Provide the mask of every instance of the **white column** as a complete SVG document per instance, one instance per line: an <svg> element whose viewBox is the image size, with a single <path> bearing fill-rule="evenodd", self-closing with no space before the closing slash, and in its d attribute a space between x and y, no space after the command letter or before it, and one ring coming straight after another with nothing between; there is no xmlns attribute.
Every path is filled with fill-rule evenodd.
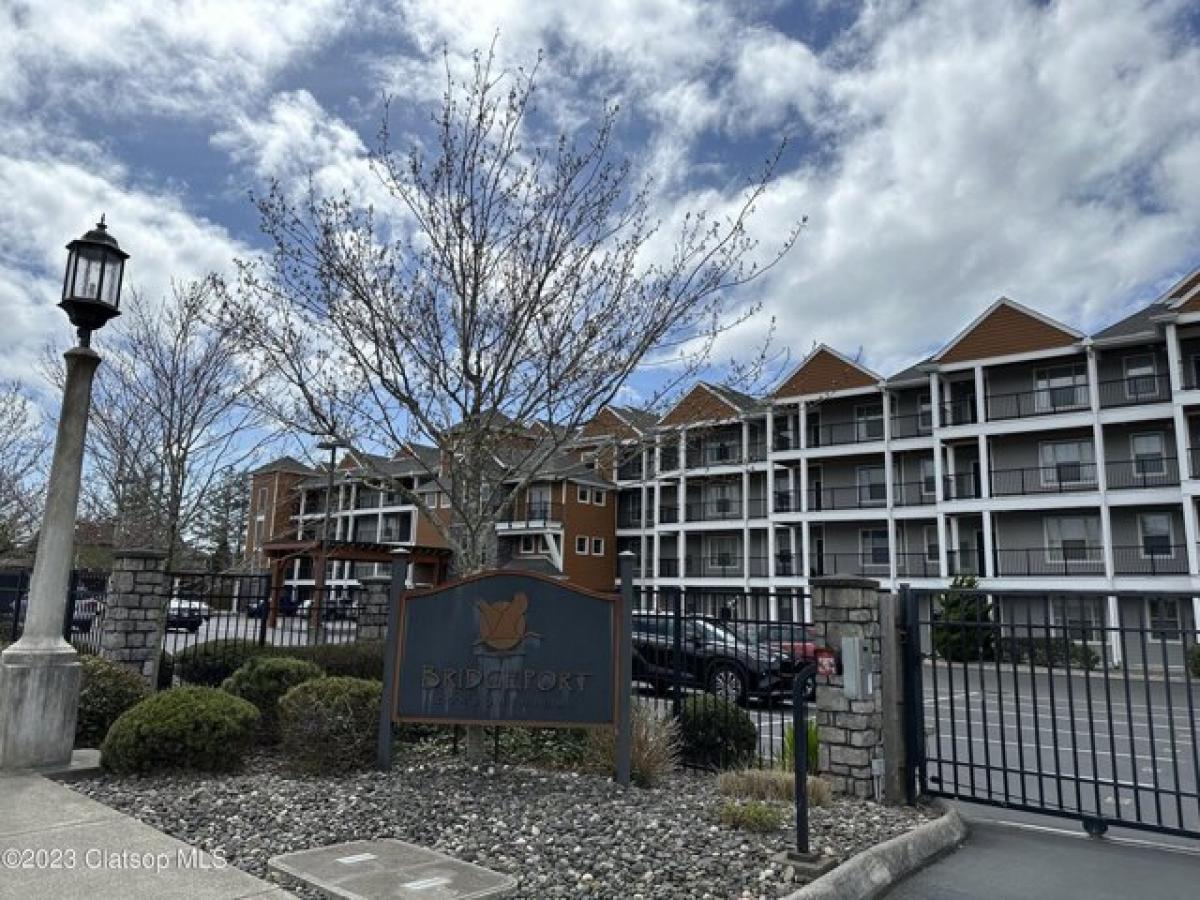
<svg viewBox="0 0 1200 900"><path fill-rule="evenodd" d="M769 519L767 529L768 575L771 587L772 603L774 605L774 591L776 574L776 544L777 536L775 523Z"/></svg>
<svg viewBox="0 0 1200 900"><path fill-rule="evenodd" d="M1109 655L1111 664L1120 666L1123 662L1121 650L1121 636L1118 630L1120 621L1118 607L1120 600L1115 596L1109 595L1106 601L1106 622L1108 627Z"/></svg>
<svg viewBox="0 0 1200 900"><path fill-rule="evenodd" d="M806 519L801 526L801 542L800 555L802 567L801 572L803 576L807 578L812 571L811 558L811 525ZM792 540L793 552L795 549L795 532L793 527L792 534Z"/></svg>
<svg viewBox="0 0 1200 900"><path fill-rule="evenodd" d="M749 463L749 420L742 420L741 460L743 464Z"/></svg>
<svg viewBox="0 0 1200 900"><path fill-rule="evenodd" d="M895 501L894 478L894 458L890 443L891 437L891 395L884 389L881 393L881 403L885 449L884 454L885 482L886 524L888 539L889 569L889 577L894 585L897 577L897 555L896 526L894 512Z"/></svg>
<svg viewBox="0 0 1200 900"><path fill-rule="evenodd" d="M986 421L986 401L984 371L982 366L976 366L974 370L976 403L977 413L977 422L982 423Z"/></svg>
<svg viewBox="0 0 1200 900"><path fill-rule="evenodd" d="M799 420L798 424L799 436L799 445L800 449L807 449L808 445L807 418L807 401L801 400L799 406Z"/></svg>
<svg viewBox="0 0 1200 900"><path fill-rule="evenodd" d="M984 546L984 557L982 569L984 577L991 578L995 577L994 568L994 541L992 516L990 510L984 510L981 516L983 528Z"/></svg>
<svg viewBox="0 0 1200 900"><path fill-rule="evenodd" d="M800 502L800 510L806 513L809 509L809 478L807 453L801 459L799 464L800 482L799 488ZM794 500L796 495L795 476L796 470L793 466L789 471L789 489Z"/></svg>
<svg viewBox="0 0 1200 900"><path fill-rule="evenodd" d="M1181 478L1190 474L1188 444L1188 425L1186 412L1178 393L1182 388L1181 356L1177 328L1173 322L1166 326L1166 338L1172 393L1172 402L1177 462ZM1189 564L1189 573L1194 576L1200 573L1200 563L1197 552L1197 522L1194 502L1184 494L1183 512L1185 531L1186 548Z"/></svg>
<svg viewBox="0 0 1200 900"><path fill-rule="evenodd" d="M990 468L989 449L987 437L982 434L978 436L978 449L980 476L980 483L979 485L980 497L984 499L990 498L991 494L990 489Z"/></svg>
<svg viewBox="0 0 1200 900"><path fill-rule="evenodd" d="M948 578L947 538L946 515L941 506L946 501L945 478L946 473L942 442L940 436L942 404L940 382L937 372L930 372L929 382L935 477L936 523L938 539L939 577Z"/></svg>

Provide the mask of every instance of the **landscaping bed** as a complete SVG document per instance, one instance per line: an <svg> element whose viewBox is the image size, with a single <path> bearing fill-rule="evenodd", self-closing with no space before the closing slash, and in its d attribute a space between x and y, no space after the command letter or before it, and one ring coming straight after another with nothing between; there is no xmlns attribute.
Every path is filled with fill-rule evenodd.
<svg viewBox="0 0 1200 900"><path fill-rule="evenodd" d="M429 847L518 878L517 897L711 898L784 896L796 887L790 868L772 859L794 841L792 806L780 803L784 824L765 833L737 830L718 824L723 803L713 776L676 774L656 788L623 790L606 777L514 765L470 765L440 742L406 746L391 773L358 772L332 776L297 776L285 770L276 754L253 755L240 774L105 775L71 785L78 791L202 849L221 852L233 865L264 878L270 856L350 840L392 837ZM887 807L868 802L836 799L810 812L812 850L843 859L936 817L932 810ZM318 896L289 884L301 896Z"/></svg>

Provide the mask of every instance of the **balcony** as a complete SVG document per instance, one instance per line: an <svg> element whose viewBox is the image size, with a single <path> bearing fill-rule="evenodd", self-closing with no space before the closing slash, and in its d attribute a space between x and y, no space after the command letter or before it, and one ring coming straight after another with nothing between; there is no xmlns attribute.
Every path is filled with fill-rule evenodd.
<svg viewBox="0 0 1200 900"><path fill-rule="evenodd" d="M1176 486L1181 482L1178 461L1175 457L1142 457L1134 460L1114 460L1106 463L1106 479L1108 490L1139 489Z"/></svg>
<svg viewBox="0 0 1200 900"><path fill-rule="evenodd" d="M973 471L968 471L944 475L944 500L952 500L978 499L981 495L979 479L977 473Z"/></svg>
<svg viewBox="0 0 1200 900"><path fill-rule="evenodd" d="M799 574L800 567L798 561L794 558L790 552L783 551L776 554L776 576L792 577Z"/></svg>
<svg viewBox="0 0 1200 900"><path fill-rule="evenodd" d="M530 501L523 504L516 504L506 517L497 521L497 528L516 529L523 529L542 528L552 525L560 525L562 521L562 504L556 501Z"/></svg>
<svg viewBox="0 0 1200 900"><path fill-rule="evenodd" d="M936 554L930 559L928 552L898 552L896 556L897 570L897 577L924 578L935 578L940 576L939 560Z"/></svg>
<svg viewBox="0 0 1200 900"><path fill-rule="evenodd" d="M1101 381L1097 384L1101 408L1111 408L1169 401L1171 396L1170 376L1166 374L1148 374Z"/></svg>
<svg viewBox="0 0 1200 900"><path fill-rule="evenodd" d="M800 442L798 437L787 431L776 431L773 436L772 442L773 450L778 451L796 450L800 449Z"/></svg>
<svg viewBox="0 0 1200 900"><path fill-rule="evenodd" d="M963 397L944 402L940 404L941 418L940 423L942 427L974 424L978 421L975 397L973 396Z"/></svg>
<svg viewBox="0 0 1200 900"><path fill-rule="evenodd" d="M745 518L742 498L723 498L709 501L689 501L686 505L686 518L688 522L739 520ZM749 498L745 503L750 518L763 518L766 514L766 498Z"/></svg>
<svg viewBox="0 0 1200 900"><path fill-rule="evenodd" d="M810 559L811 576L849 575L860 575L878 578L887 578L889 573L889 559L885 548L873 551L858 553L842 553L828 552L821 554L813 553Z"/></svg>
<svg viewBox="0 0 1200 900"><path fill-rule="evenodd" d="M640 507L634 508L623 508L619 507L617 515L617 528L638 528L643 527L643 521L642 510Z"/></svg>
<svg viewBox="0 0 1200 900"><path fill-rule="evenodd" d="M853 422L835 423L820 425L809 425L809 448L843 445L868 442L882 441L884 437L883 418L879 417L865 419Z"/></svg>
<svg viewBox="0 0 1200 900"><path fill-rule="evenodd" d="M1189 448L1190 470L1190 478L1200 478L1200 448Z"/></svg>
<svg viewBox="0 0 1200 900"><path fill-rule="evenodd" d="M786 490L778 490L774 492L774 506L773 508L775 512L800 512L802 509L802 493L798 490L791 491Z"/></svg>
<svg viewBox="0 0 1200 900"><path fill-rule="evenodd" d="M936 483L933 477L918 480L894 483L893 488L893 497L894 505L907 507L914 506L931 505L936 503Z"/></svg>
<svg viewBox="0 0 1200 900"><path fill-rule="evenodd" d="M808 499L809 511L873 508L886 507L886 485L880 481L869 484L818 489L810 489Z"/></svg>
<svg viewBox="0 0 1200 900"><path fill-rule="evenodd" d="M893 439L923 436L932 434L932 420L930 412L926 411L913 414L891 416L891 435Z"/></svg>
<svg viewBox="0 0 1200 900"><path fill-rule="evenodd" d="M617 469L617 480L628 481L638 481L642 480L644 473L644 466L640 456L633 460L627 461L619 465Z"/></svg>
<svg viewBox="0 0 1200 900"><path fill-rule="evenodd" d="M1038 466L993 470L990 474L991 494L997 497L1020 495L1052 493L1056 494L1093 491L1098 490L1097 467L1094 462L1071 462L1048 466Z"/></svg>
<svg viewBox="0 0 1200 900"><path fill-rule="evenodd" d="M1090 408L1088 384L1084 383L1009 393L989 394L986 398L987 417L989 421L1007 420L1082 411Z"/></svg>
<svg viewBox="0 0 1200 900"><path fill-rule="evenodd" d="M685 558L685 572L687 577L692 578L708 577L729 578L742 578L744 573L744 562L742 556L730 554L711 554L698 556L689 556Z"/></svg>
<svg viewBox="0 0 1200 900"><path fill-rule="evenodd" d="M1167 575L1188 574L1189 568L1186 545L1164 544L1134 546L1119 546L1113 548L1114 573L1118 575Z"/></svg>
<svg viewBox="0 0 1200 900"><path fill-rule="evenodd" d="M1101 577L1105 575L1103 549L1097 545L1068 545L1019 549L996 549L995 554L995 577L1064 577L1087 576ZM1188 563L1185 545L1148 543L1138 546L1113 546L1114 573L1118 575L1161 575L1188 574Z"/></svg>
<svg viewBox="0 0 1200 900"><path fill-rule="evenodd" d="M359 510L370 509L375 509L381 507L382 495L379 491L361 491L357 492L354 501L354 508Z"/></svg>
<svg viewBox="0 0 1200 900"><path fill-rule="evenodd" d="M979 553L973 550L947 550L948 573L950 577L965 576L983 576L982 560Z"/></svg>
<svg viewBox="0 0 1200 900"><path fill-rule="evenodd" d="M680 572L680 567L679 560L674 558L661 558L658 562L658 573L660 577L678 577Z"/></svg>
<svg viewBox="0 0 1200 900"><path fill-rule="evenodd" d="M679 522L679 509L677 505L664 504L659 507L659 522L665 524L673 524Z"/></svg>

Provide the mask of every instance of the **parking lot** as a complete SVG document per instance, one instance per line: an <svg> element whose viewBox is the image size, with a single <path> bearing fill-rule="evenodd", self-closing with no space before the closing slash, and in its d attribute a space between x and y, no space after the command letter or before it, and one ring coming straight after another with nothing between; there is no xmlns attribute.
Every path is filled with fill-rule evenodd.
<svg viewBox="0 0 1200 900"><path fill-rule="evenodd" d="M925 667L925 723L930 789L997 803L1090 815L1200 833L1200 751L1196 729L1196 711L1200 706L1200 687L1177 673L1169 683L1160 677L1141 678L1112 673L997 672L988 667L942 665Z"/></svg>
<svg viewBox="0 0 1200 900"><path fill-rule="evenodd" d="M194 633L184 630L169 630L164 637L164 649L175 656L193 645L212 640L258 640L262 629L262 619L239 614L216 612ZM265 643L277 646L303 645L309 643L340 643L354 640L356 628L354 621L341 619L323 622L316 641L310 641L307 619L299 616L279 617L275 628L266 629Z"/></svg>

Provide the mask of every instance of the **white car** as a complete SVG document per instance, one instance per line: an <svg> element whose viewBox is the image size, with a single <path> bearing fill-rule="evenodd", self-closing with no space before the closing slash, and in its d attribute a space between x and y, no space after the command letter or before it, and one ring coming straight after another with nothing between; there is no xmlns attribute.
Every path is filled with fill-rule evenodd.
<svg viewBox="0 0 1200 900"><path fill-rule="evenodd" d="M176 597L171 599L167 608L167 629L184 629L195 633L212 616L212 609L207 603L194 599Z"/></svg>

